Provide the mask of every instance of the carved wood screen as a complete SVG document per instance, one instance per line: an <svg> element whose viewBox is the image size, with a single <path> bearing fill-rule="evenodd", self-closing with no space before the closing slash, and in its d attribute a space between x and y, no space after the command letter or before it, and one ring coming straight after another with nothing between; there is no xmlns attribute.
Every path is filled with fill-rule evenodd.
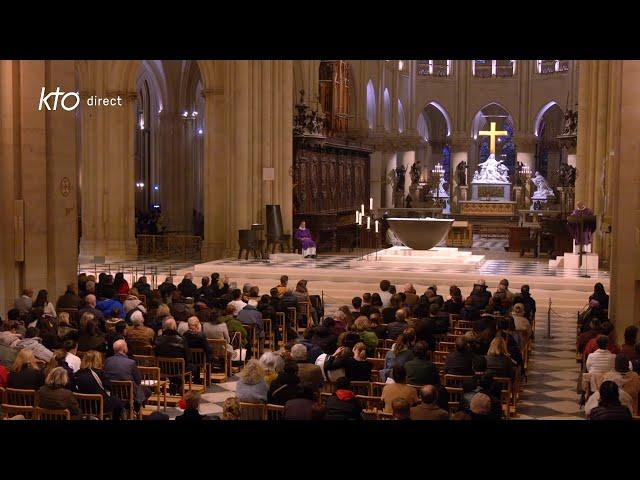
<svg viewBox="0 0 640 480"><path fill-rule="evenodd" d="M339 60L333 61L322 61L320 65L319 80L319 91L320 101L325 117L325 125L327 136L333 136L347 131L348 124L349 104L349 91L350 87L349 74L349 67L346 61Z"/></svg>
<svg viewBox="0 0 640 480"><path fill-rule="evenodd" d="M369 152L324 145L324 147L316 146L305 146L297 150L294 160L294 194L293 205L295 214L323 214L355 211L364 203L368 210L369 200Z"/></svg>

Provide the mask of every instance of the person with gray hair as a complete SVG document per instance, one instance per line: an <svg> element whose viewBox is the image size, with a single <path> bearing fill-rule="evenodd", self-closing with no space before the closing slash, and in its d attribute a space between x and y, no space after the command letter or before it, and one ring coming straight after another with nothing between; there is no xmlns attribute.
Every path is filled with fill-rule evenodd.
<svg viewBox="0 0 640 480"><path fill-rule="evenodd" d="M141 375L139 371L135 360L128 357L128 348L125 339L119 339L114 342L113 347L114 355L106 359L103 372L107 381L131 381L134 385L134 406L136 410L139 410L141 404L151 395L151 391L147 388L141 385Z"/></svg>
<svg viewBox="0 0 640 480"><path fill-rule="evenodd" d="M324 377L322 373L322 369L318 366L309 362L307 348L303 343L296 343L291 350L291 357L298 365L298 375L301 385L308 388L315 393L320 390L320 389L324 383Z"/></svg>
<svg viewBox="0 0 640 480"><path fill-rule="evenodd" d="M132 326L127 328L125 331L125 336L127 340L131 345L134 352L139 347L145 348L148 346L153 346L155 335L154 330L144 325L144 317L141 311L136 311L131 316Z"/></svg>
<svg viewBox="0 0 640 480"><path fill-rule="evenodd" d="M78 313L79 317L82 317L84 313L89 313L93 315L97 325L102 332L106 332L106 325L104 315L102 311L96 308L97 302L96 296L92 294L85 295L84 301L85 305L84 308L80 309Z"/></svg>
<svg viewBox="0 0 640 480"><path fill-rule="evenodd" d="M419 297L417 296L416 291L412 283L406 283L403 288L403 289L405 296L405 304L411 306L415 305L418 301Z"/></svg>
<svg viewBox="0 0 640 480"><path fill-rule="evenodd" d="M61 410L68 409L72 417L80 414L80 410L79 405L72 391L65 388L69 380L69 376L64 367L56 367L50 371L46 378L45 383L38 391L38 406L43 408L57 410Z"/></svg>
<svg viewBox="0 0 640 480"><path fill-rule="evenodd" d="M157 357L182 358L185 360L185 371L189 371L193 372L193 367L190 363L190 355L188 343L178 332L176 322L174 318L168 316L163 323L162 335L158 336L155 341L155 352ZM182 379L172 378L170 388L172 394L177 394L179 386L182 384Z"/></svg>
<svg viewBox="0 0 640 480"><path fill-rule="evenodd" d="M284 360L280 354L273 352L265 352L260 358L259 360L265 371L264 380L269 388L271 381L275 379L282 372L284 368Z"/></svg>

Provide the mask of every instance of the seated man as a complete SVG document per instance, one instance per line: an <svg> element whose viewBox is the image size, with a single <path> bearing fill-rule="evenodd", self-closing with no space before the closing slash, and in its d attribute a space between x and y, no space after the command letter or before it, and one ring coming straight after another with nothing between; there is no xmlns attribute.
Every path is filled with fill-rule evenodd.
<svg viewBox="0 0 640 480"><path fill-rule="evenodd" d="M415 388L406 384L406 372L403 366L394 366L392 372L394 383L389 383L382 389L382 399L384 403L384 411L388 413L392 413L392 402L398 398L403 398L408 401L410 405L415 405L418 401L417 393Z"/></svg>
<svg viewBox="0 0 640 480"><path fill-rule="evenodd" d="M397 309L395 316L395 321L388 324L387 327L387 338L394 340L408 327L408 323L406 321L406 309Z"/></svg>
<svg viewBox="0 0 640 480"><path fill-rule="evenodd" d="M291 357L298 365L298 376L303 387L308 388L313 392L318 392L324 383L324 378L320 367L308 361L308 353L307 348L304 344L298 343L293 346L291 350Z"/></svg>
<svg viewBox="0 0 640 480"><path fill-rule="evenodd" d="M187 341L177 333L177 323L174 318L170 317L164 320L163 325L162 335L158 335L155 341L155 353L157 357L182 358L185 360L185 371L192 371L193 369L189 362L189 347ZM176 394L182 383L179 379L172 379L170 387L171 394Z"/></svg>
<svg viewBox="0 0 640 480"><path fill-rule="evenodd" d="M407 375L407 382L412 385L436 385L440 383L440 379L437 368L431 361L427 359L427 355L428 351L426 342L422 341L417 341L413 349L414 358L406 362L404 365Z"/></svg>
<svg viewBox="0 0 640 480"><path fill-rule="evenodd" d="M109 381L132 381L134 385L134 408L138 411L140 407L151 394L151 390L141 385L141 376L135 360L131 359L127 356L128 352L128 348L125 340L121 339L115 342L113 346L114 355L105 359L104 370L105 378Z"/></svg>
<svg viewBox="0 0 640 480"><path fill-rule="evenodd" d="M410 416L412 420L449 420L449 413L439 407L437 403L438 397L438 393L436 389L433 385L425 385L421 388L420 393L421 403L411 408Z"/></svg>
<svg viewBox="0 0 640 480"><path fill-rule="evenodd" d="M598 349L592 353L588 355L586 362L586 368L589 373L606 373L614 369L616 355L608 350L609 337L605 335L599 335L596 340Z"/></svg>
<svg viewBox="0 0 640 480"><path fill-rule="evenodd" d="M519 303L524 304L525 315L530 321L536 313L536 302L532 297L530 293L530 289L529 285L524 284L526 285L522 285L520 293L515 295L513 302L514 304Z"/></svg>
<svg viewBox="0 0 640 480"><path fill-rule="evenodd" d="M411 407L407 400L403 398L396 398L392 403L392 411L394 420L412 420L410 415L410 411Z"/></svg>

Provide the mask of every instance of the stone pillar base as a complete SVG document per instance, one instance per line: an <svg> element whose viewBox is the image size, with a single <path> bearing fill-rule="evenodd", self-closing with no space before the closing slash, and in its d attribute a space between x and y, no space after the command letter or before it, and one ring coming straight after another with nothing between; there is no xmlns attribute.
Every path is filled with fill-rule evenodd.
<svg viewBox="0 0 640 480"><path fill-rule="evenodd" d="M202 244L201 254L202 262L207 261L224 258L232 253L225 249L224 244L219 242L208 242L204 241Z"/></svg>

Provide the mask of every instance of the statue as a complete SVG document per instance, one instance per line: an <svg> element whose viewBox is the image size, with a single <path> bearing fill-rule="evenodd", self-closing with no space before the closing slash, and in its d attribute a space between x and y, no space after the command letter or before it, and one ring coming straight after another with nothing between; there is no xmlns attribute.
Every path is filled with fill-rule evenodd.
<svg viewBox="0 0 640 480"><path fill-rule="evenodd" d="M481 170L477 177L474 175L473 183L484 183L489 184L500 183L509 184L508 173L508 168L503 164L502 160L497 161L494 154L492 154L483 162L478 164Z"/></svg>
<svg viewBox="0 0 640 480"><path fill-rule="evenodd" d="M397 178L395 173L395 169L391 169L393 170L390 170L387 176L387 184L391 186L392 187L392 191L396 192L397 182Z"/></svg>
<svg viewBox="0 0 640 480"><path fill-rule="evenodd" d="M449 197L449 195L445 189L444 188L445 180L444 176L441 176L437 187L434 185L431 195L433 197ZM437 194L436 191L436 187L437 189Z"/></svg>
<svg viewBox="0 0 640 480"><path fill-rule="evenodd" d="M566 110L565 114L564 115L564 127L562 133L562 135L569 135L571 132L571 118L572 114L571 110Z"/></svg>
<svg viewBox="0 0 640 480"><path fill-rule="evenodd" d="M559 169L558 176L559 183L561 187L574 187L576 178L576 168L568 164L562 164Z"/></svg>
<svg viewBox="0 0 640 480"><path fill-rule="evenodd" d="M399 192L404 192L405 184L405 175L407 168L403 165L396 167L395 171L396 177L396 186L395 190Z"/></svg>
<svg viewBox="0 0 640 480"><path fill-rule="evenodd" d="M577 132L578 110L574 111L571 111L570 124L570 133L573 134L577 134Z"/></svg>
<svg viewBox="0 0 640 480"><path fill-rule="evenodd" d="M411 208L412 206L412 200L411 195L408 194L405 199L405 208Z"/></svg>
<svg viewBox="0 0 640 480"><path fill-rule="evenodd" d="M422 168L420 164L420 161L416 161L411 167L410 173L411 181L411 185L414 186L418 184L419 183L422 172Z"/></svg>
<svg viewBox="0 0 640 480"><path fill-rule="evenodd" d="M478 170L475 170L473 178L473 182L479 181L480 177Z"/></svg>
<svg viewBox="0 0 640 480"><path fill-rule="evenodd" d="M531 180L536 187L536 191L532 194L532 199L537 200L545 200L550 197L555 197L554 192L548 184L545 178L536 170L535 174Z"/></svg>
<svg viewBox="0 0 640 480"><path fill-rule="evenodd" d="M467 165L466 161L462 161L457 165L456 170L456 174L457 182L459 186L466 186L467 184Z"/></svg>

